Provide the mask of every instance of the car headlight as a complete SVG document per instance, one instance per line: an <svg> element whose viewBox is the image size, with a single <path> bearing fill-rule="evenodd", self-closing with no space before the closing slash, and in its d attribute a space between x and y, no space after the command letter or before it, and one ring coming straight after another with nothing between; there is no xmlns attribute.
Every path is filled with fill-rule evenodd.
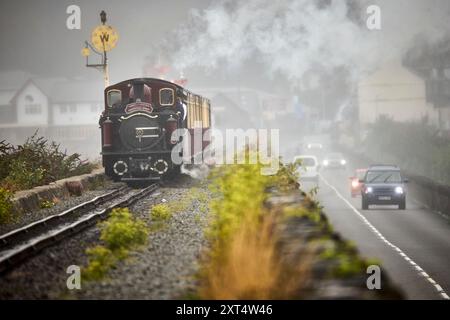
<svg viewBox="0 0 450 320"><path fill-rule="evenodd" d="M372 193L373 192L373 188L372 187L368 187L365 189L365 193Z"/></svg>
<svg viewBox="0 0 450 320"><path fill-rule="evenodd" d="M403 194L404 191L402 187L399 186L395 188L395 193L398 194Z"/></svg>
<svg viewBox="0 0 450 320"><path fill-rule="evenodd" d="M343 159L340 161L341 165L345 165L346 164L346 160Z"/></svg>
<svg viewBox="0 0 450 320"><path fill-rule="evenodd" d="M328 166L329 162L328 160L324 160L323 163L324 166Z"/></svg>

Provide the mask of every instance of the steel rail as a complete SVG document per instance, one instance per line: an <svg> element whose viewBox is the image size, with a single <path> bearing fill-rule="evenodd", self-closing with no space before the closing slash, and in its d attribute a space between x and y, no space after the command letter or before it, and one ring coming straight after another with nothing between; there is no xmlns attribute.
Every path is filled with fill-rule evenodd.
<svg viewBox="0 0 450 320"><path fill-rule="evenodd" d="M23 244L6 250L0 250L0 274L17 265L21 262L39 252L45 248L58 243L62 240L70 236L78 233L97 222L98 220L106 218L113 209L118 208L126 207L156 190L159 184L153 184L148 187L137 192L114 204L108 206L100 210L94 210L100 205L120 195L124 188L117 189L109 193L95 198L90 201L83 203L63 212L63 213L45 218L26 226L10 232L0 237L0 241L10 244L11 240L30 232L30 230L42 227L47 226L49 221L54 222L72 213L83 210L84 214L74 222L64 224L64 218L56 227L44 230L40 235L33 237ZM92 211L94 213L87 214Z"/></svg>
<svg viewBox="0 0 450 320"><path fill-rule="evenodd" d="M52 224L60 223L62 220L74 215L89 211L102 204L114 198L120 193L126 189L126 187L121 187L121 188L114 190L111 192L96 197L91 200L84 202L66 210L58 214L52 215L39 220L33 222L29 224L19 228L11 231L0 236L0 250L3 250L5 246L16 243L20 237L25 236L30 233L40 228L48 228Z"/></svg>

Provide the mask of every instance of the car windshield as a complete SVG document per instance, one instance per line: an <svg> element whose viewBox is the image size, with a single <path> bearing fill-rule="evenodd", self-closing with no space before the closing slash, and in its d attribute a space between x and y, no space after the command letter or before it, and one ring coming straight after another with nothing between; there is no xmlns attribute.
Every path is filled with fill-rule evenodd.
<svg viewBox="0 0 450 320"><path fill-rule="evenodd" d="M330 159L341 159L343 158L341 154L337 153L332 153L334 154L330 154L325 158Z"/></svg>
<svg viewBox="0 0 450 320"><path fill-rule="evenodd" d="M401 176L399 171L369 171L368 173L367 171L366 180L365 178L366 183L400 183L401 181Z"/></svg>
<svg viewBox="0 0 450 320"><path fill-rule="evenodd" d="M317 165L316 164L316 162L314 158L299 158L295 160L297 164L301 164L303 166L309 167Z"/></svg>
<svg viewBox="0 0 450 320"><path fill-rule="evenodd" d="M363 179L366 172L365 170L360 170L362 171L357 171L356 174L357 179L361 179L359 180Z"/></svg>

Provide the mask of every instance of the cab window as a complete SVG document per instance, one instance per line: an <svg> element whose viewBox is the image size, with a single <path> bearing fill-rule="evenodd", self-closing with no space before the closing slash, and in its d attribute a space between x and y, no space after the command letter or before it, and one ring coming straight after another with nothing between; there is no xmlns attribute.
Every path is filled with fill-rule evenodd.
<svg viewBox="0 0 450 320"><path fill-rule="evenodd" d="M117 104L120 104L122 99L122 95L120 90L117 90L116 89L108 91L107 96L107 103L108 107L112 107Z"/></svg>
<svg viewBox="0 0 450 320"><path fill-rule="evenodd" d="M160 105L163 106L170 106L174 104L174 90L170 88L162 88L164 89L160 89Z"/></svg>

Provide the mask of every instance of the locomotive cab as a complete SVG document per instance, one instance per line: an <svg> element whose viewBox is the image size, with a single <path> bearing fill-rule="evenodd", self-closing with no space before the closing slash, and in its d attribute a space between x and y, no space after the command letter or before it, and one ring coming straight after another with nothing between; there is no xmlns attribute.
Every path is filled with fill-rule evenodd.
<svg viewBox="0 0 450 320"><path fill-rule="evenodd" d="M102 131L102 159L106 175L116 181L122 181L129 182L158 180L165 176L179 172L180 164L173 164L171 156L171 152L179 140L174 138L172 134L175 130L186 128L191 132L194 128L193 123L200 123L205 131L210 125L210 104L208 99L196 95L173 83L164 80L149 78L131 79L105 88L105 109L100 118L100 127Z"/></svg>

